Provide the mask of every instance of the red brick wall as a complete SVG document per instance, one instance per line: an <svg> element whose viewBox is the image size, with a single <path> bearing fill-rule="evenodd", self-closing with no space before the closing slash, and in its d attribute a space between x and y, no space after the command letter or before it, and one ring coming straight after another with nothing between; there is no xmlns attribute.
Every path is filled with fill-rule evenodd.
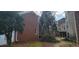
<svg viewBox="0 0 79 59"><path fill-rule="evenodd" d="M38 36L36 35L35 34L37 27L38 21L37 23L38 19L38 16L36 15L32 12L29 13L24 15L24 24L25 24L23 33L22 34L20 33L17 34L17 39L20 41L33 41L37 40Z"/></svg>

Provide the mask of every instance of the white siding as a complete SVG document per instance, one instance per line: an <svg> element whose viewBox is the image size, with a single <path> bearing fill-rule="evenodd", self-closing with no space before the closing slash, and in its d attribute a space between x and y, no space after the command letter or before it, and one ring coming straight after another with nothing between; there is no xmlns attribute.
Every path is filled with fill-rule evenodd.
<svg viewBox="0 0 79 59"><path fill-rule="evenodd" d="M6 45L7 44L5 35L0 35L0 45ZM12 37L12 42L14 42L14 32L13 30Z"/></svg>
<svg viewBox="0 0 79 59"><path fill-rule="evenodd" d="M0 35L0 45L5 45L6 43L6 39L5 35Z"/></svg>

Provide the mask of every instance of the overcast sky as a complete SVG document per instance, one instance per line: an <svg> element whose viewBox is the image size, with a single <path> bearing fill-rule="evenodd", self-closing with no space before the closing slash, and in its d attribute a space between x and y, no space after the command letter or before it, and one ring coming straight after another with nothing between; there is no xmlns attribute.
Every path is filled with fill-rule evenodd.
<svg viewBox="0 0 79 59"><path fill-rule="evenodd" d="M60 20L60 19L65 17L65 15L64 11L56 11L55 18L56 20ZM39 11L35 11L36 14L41 15L41 12Z"/></svg>
<svg viewBox="0 0 79 59"><path fill-rule="evenodd" d="M64 11L57 11L55 16L56 20L60 20L60 19L65 17L65 15Z"/></svg>
<svg viewBox="0 0 79 59"><path fill-rule="evenodd" d="M60 19L65 17L65 15L64 11L56 11L55 18L56 20L60 20ZM37 15L41 16L42 11L34 11ZM25 12L21 12L23 13L30 12L28 11L23 11Z"/></svg>

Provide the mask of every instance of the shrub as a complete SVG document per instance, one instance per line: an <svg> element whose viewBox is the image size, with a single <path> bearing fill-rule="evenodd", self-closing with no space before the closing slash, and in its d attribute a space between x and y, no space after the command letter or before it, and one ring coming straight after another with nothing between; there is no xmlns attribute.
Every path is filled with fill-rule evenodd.
<svg viewBox="0 0 79 59"><path fill-rule="evenodd" d="M59 42L55 39L56 38L48 34L42 34L44 35L39 35L40 41L45 42Z"/></svg>

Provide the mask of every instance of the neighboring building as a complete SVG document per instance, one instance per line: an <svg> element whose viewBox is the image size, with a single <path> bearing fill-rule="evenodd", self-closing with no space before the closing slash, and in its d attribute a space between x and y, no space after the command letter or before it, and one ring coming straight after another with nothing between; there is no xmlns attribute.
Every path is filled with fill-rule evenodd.
<svg viewBox="0 0 79 59"><path fill-rule="evenodd" d="M70 35L68 35L69 39L74 39L75 41L79 43L79 11L67 11L65 12L66 14L66 19L67 17L66 23L68 27L67 29L67 33ZM75 39L76 39L77 40L75 40Z"/></svg>
<svg viewBox="0 0 79 59"><path fill-rule="evenodd" d="M66 25L67 37L70 39L75 39L76 37L76 30L75 25L76 27L75 20L75 16L73 11L67 11L65 12L66 16Z"/></svg>
<svg viewBox="0 0 79 59"><path fill-rule="evenodd" d="M34 41L38 39L39 29L39 23L38 25L39 16L32 11L30 11L30 12L22 14L24 18L24 29L23 33L17 33L17 40L20 41L26 42L29 41Z"/></svg>
<svg viewBox="0 0 79 59"><path fill-rule="evenodd" d="M76 39L78 40L76 40L79 44L79 11L75 11L75 20L76 26L75 24L76 30Z"/></svg>
<svg viewBox="0 0 79 59"><path fill-rule="evenodd" d="M57 21L57 29L59 33L60 36L65 37L66 35L66 31L65 22L65 18L63 18Z"/></svg>
<svg viewBox="0 0 79 59"><path fill-rule="evenodd" d="M59 32L65 32L66 31L65 26L65 18L63 18L57 21L57 28Z"/></svg>

